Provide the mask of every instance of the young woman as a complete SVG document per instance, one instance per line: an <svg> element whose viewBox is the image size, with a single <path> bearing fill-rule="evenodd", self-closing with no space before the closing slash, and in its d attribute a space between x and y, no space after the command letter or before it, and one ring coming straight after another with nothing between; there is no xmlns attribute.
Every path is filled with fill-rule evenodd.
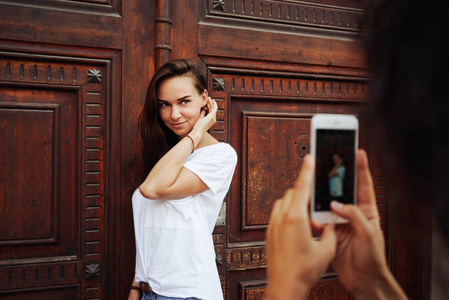
<svg viewBox="0 0 449 300"><path fill-rule="evenodd" d="M222 202L229 188L237 160L236 151L228 144L219 142L206 131L216 122L217 103L208 96L205 79L191 60L180 59L167 62L156 71L150 83L144 107L140 119L141 134L143 143L143 155L146 177L132 197L136 245L136 265L135 276L128 299L139 299L143 291L142 299L222 299L222 291L215 260L215 254L212 233Z"/></svg>

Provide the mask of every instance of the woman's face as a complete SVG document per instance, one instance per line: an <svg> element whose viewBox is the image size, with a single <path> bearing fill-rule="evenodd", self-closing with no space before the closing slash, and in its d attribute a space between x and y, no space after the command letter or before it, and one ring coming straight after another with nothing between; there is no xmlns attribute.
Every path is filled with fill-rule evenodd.
<svg viewBox="0 0 449 300"><path fill-rule="evenodd" d="M342 159L338 154L334 154L332 158L333 159L333 163L336 164L340 164L342 163Z"/></svg>
<svg viewBox="0 0 449 300"><path fill-rule="evenodd" d="M207 102L207 92L206 90L200 95L195 87L193 78L189 76L180 76L164 80L159 86L157 93L160 116L165 125L177 135L181 138L185 136L189 133L200 118L201 109Z"/></svg>

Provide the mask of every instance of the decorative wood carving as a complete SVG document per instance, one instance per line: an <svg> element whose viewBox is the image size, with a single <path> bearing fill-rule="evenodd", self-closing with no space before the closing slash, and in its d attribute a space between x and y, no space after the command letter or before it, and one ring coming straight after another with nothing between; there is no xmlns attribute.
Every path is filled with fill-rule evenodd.
<svg viewBox="0 0 449 300"><path fill-rule="evenodd" d="M101 70L92 69L88 70L88 71L87 78L88 76L88 82L95 83L101 83L101 77L102 79ZM75 78L76 80L76 77Z"/></svg>
<svg viewBox="0 0 449 300"><path fill-rule="evenodd" d="M98 264L89 264L91 265L86 265L86 272L85 270L86 276L87 278L98 277L100 277L100 265Z"/></svg>
<svg viewBox="0 0 449 300"><path fill-rule="evenodd" d="M250 247L230 249L226 249L227 266L226 264L228 270L237 269L260 267L266 267L266 261L267 257L266 248L263 246L256 247Z"/></svg>
<svg viewBox="0 0 449 300"><path fill-rule="evenodd" d="M254 21L286 24L300 26L308 26L326 28L331 28L336 30L353 31L358 31L360 20L364 13L360 9L359 4L354 7L348 7L336 6L334 2L332 5L301 1L295 2L291 1L287 2L267 0L254 0L250 1L244 0L208 0L213 1L211 6L212 8L209 12L210 15L216 15L222 17L237 19L245 19Z"/></svg>
<svg viewBox="0 0 449 300"><path fill-rule="evenodd" d="M223 0L213 0L213 10L224 11L225 11L225 1Z"/></svg>
<svg viewBox="0 0 449 300"><path fill-rule="evenodd" d="M214 76L213 81L213 89L218 91L219 90L224 91L225 89L224 85L224 81L223 78L215 78Z"/></svg>

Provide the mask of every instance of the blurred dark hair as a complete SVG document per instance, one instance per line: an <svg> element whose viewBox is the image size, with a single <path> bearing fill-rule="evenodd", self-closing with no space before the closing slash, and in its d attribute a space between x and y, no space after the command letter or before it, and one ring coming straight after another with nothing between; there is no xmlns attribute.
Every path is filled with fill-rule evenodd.
<svg viewBox="0 0 449 300"><path fill-rule="evenodd" d="M178 59L169 61L162 65L154 74L150 82L147 92L144 106L139 118L140 132L143 145L142 155L144 166L141 182L143 181L154 166L178 141L178 136L165 126L160 117L158 101L158 88L165 80L180 76L190 76L193 80L195 88L201 95L206 88L206 81L204 76L193 62L187 59Z"/></svg>
<svg viewBox="0 0 449 300"><path fill-rule="evenodd" d="M447 74L449 70L449 24L447 14L449 10L449 1L431 1L391 0L385 2L374 15L367 51L367 56L372 76L371 97L368 109L368 124L375 124L370 132L376 133L381 132L386 141L385 158L389 185L408 189L407 196L418 199L433 211L437 223L444 232L449 233L449 223L447 215L449 211L449 103Z"/></svg>

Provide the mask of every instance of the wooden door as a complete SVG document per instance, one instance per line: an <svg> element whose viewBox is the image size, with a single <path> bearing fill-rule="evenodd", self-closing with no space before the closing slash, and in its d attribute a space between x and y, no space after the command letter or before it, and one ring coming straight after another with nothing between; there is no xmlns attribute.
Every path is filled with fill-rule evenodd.
<svg viewBox="0 0 449 300"><path fill-rule="evenodd" d="M132 220L130 198L126 194L138 170L138 148L137 119L152 68L153 16L155 10L153 1L138 0L116 1L111 0L47 1L12 0L0 2L0 265L0 299L123 299L129 291L134 265Z"/></svg>
<svg viewBox="0 0 449 300"><path fill-rule="evenodd" d="M237 152L239 159L231 187L214 233L218 266L226 299L263 299L266 282L266 263L265 234L273 202L284 194L285 190L293 185L304 156L309 150L309 130L311 117L317 113L344 113L355 114L362 118L361 113L369 94L369 75L358 39L360 24L364 15L362 2L354 0L312 0L308 1L254 0L232 0L170 1L159 1L166 5L165 18L167 27L160 37L168 58L189 57L198 62L208 74L209 89L219 106L218 120L211 133L220 140L231 143ZM409 294L423 298L428 292L428 280L413 280L415 274L428 274L428 259L417 265L412 264L416 254L407 249L401 236L395 230L384 195L385 183L382 176L381 155L382 145L369 141L362 128L360 135L360 146L368 151L373 172L380 215L387 242L387 253L392 269ZM310 291L309 299L352 299L351 295L346 291L333 270L329 269L323 277ZM428 224L424 224L425 232L429 233Z"/></svg>

